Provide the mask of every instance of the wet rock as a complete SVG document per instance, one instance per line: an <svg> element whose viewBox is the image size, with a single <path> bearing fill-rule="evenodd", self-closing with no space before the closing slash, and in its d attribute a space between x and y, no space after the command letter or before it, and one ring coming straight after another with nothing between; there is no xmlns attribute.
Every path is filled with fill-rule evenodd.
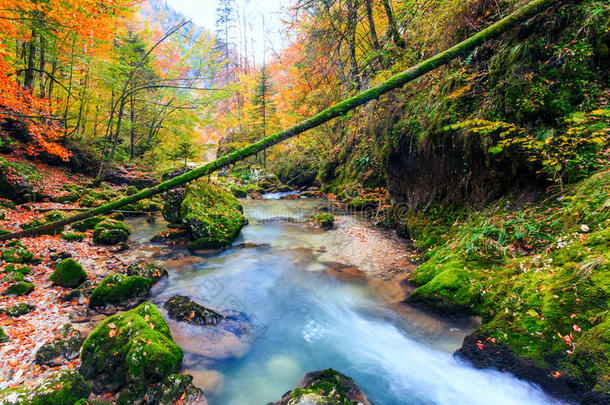
<svg viewBox="0 0 610 405"><path fill-rule="evenodd" d="M49 258L54 261L61 260L59 261L72 257L72 254L68 252L58 252L50 255Z"/></svg>
<svg viewBox="0 0 610 405"><path fill-rule="evenodd" d="M12 317L18 317L24 315L33 311L36 307L34 305L27 303L18 303L12 306L4 308L0 308L0 314L4 313Z"/></svg>
<svg viewBox="0 0 610 405"><path fill-rule="evenodd" d="M169 229L158 233L150 240L153 242L163 242L176 240L188 236L186 230L180 229Z"/></svg>
<svg viewBox="0 0 610 405"><path fill-rule="evenodd" d="M164 203L162 210L162 215L167 222L174 224L181 224L180 208L185 196L185 187L178 187L167 191L162 194L162 198ZM171 171L162 175L162 180L166 181L183 174L189 170L184 168Z"/></svg>
<svg viewBox="0 0 610 405"><path fill-rule="evenodd" d="M204 307L193 301L187 297L177 295L172 297L164 304L164 308L168 311L168 315L173 319L197 325L210 326L216 326L223 318L223 316L212 310Z"/></svg>
<svg viewBox="0 0 610 405"><path fill-rule="evenodd" d="M102 281L93 291L90 298L89 305L91 308L102 307L108 304L129 307L136 305L144 300L149 293L153 282L151 279L137 276L126 276L120 273L116 273L106 277Z"/></svg>
<svg viewBox="0 0 610 405"><path fill-rule="evenodd" d="M214 397L219 395L222 393L224 386L224 375L214 370L193 370L189 369L189 373L193 376L193 384L197 387L201 388L205 393L208 398Z"/></svg>
<svg viewBox="0 0 610 405"><path fill-rule="evenodd" d="M304 376L297 388L285 394L281 400L269 405L334 405L353 404L372 405L366 396L351 377L346 376L339 372L329 368L324 370L309 373Z"/></svg>
<svg viewBox="0 0 610 405"><path fill-rule="evenodd" d="M172 374L167 377L161 383L149 388L146 392L146 401L150 404L173 404L206 405L207 403L202 390L193 384L193 376L186 374Z"/></svg>
<svg viewBox="0 0 610 405"><path fill-rule="evenodd" d="M88 276L80 263L71 258L68 258L63 260L59 263L49 279L53 284L68 288L73 288L78 286L86 280Z"/></svg>
<svg viewBox="0 0 610 405"><path fill-rule="evenodd" d="M333 228L334 220L335 220L334 215L326 212L321 212L323 213L318 213L312 216L311 219L313 223L323 229L331 229Z"/></svg>
<svg viewBox="0 0 610 405"><path fill-rule="evenodd" d="M30 294L35 288L34 284L22 281L20 281L13 284L6 288L2 295L5 296L24 296Z"/></svg>
<svg viewBox="0 0 610 405"><path fill-rule="evenodd" d="M115 392L122 388L130 390L134 398L143 398L146 390L154 385L163 382L166 378L180 370L183 354L181 348L174 343L168 326L154 304L145 302L132 310L106 318L95 329L84 342L81 355L82 363L79 371L88 379L94 379L94 392Z"/></svg>
<svg viewBox="0 0 610 405"><path fill-rule="evenodd" d="M55 404L59 405L80 403L79 400L85 399L91 394L91 387L77 371L69 370L61 371L46 379L38 387L23 387L12 389L7 389L0 392L0 403L4 405L45 404Z"/></svg>
<svg viewBox="0 0 610 405"><path fill-rule="evenodd" d="M27 177L6 166L5 164L0 164L0 197L9 199L16 203L24 203L36 200L37 193Z"/></svg>
<svg viewBox="0 0 610 405"><path fill-rule="evenodd" d="M76 331L73 327L69 324L64 326L60 336L54 340L43 344L38 350L35 356L34 362L39 365L58 366L67 361L72 360L79 356L80 350L83 343L83 339L78 331Z"/></svg>
<svg viewBox="0 0 610 405"><path fill-rule="evenodd" d="M0 327L0 343L2 343L6 342L10 340L9 336L7 335L2 327Z"/></svg>
<svg viewBox="0 0 610 405"><path fill-rule="evenodd" d="M128 238L131 231L129 227L123 222L109 219L105 219L96 225L93 230L93 241L98 244L107 245L115 245L121 242L125 242Z"/></svg>
<svg viewBox="0 0 610 405"><path fill-rule="evenodd" d="M126 274L129 276L137 276L149 278L155 282L159 281L163 278L168 277L168 273L166 269L160 266L158 266L152 263L144 262L140 262L133 264L129 265L126 270Z"/></svg>
<svg viewBox="0 0 610 405"><path fill-rule="evenodd" d="M218 324L212 327L204 327L183 322L168 320L175 341L187 352L210 359L217 360L242 357L250 350L252 342L254 339L254 331L247 315L236 311L222 310L223 319Z"/></svg>

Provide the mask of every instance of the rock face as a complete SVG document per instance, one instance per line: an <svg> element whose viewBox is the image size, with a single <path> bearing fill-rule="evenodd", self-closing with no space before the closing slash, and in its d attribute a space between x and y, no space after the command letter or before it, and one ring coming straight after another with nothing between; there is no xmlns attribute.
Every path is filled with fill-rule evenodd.
<svg viewBox="0 0 610 405"><path fill-rule="evenodd" d="M144 300L149 293L153 283L153 279L137 276L126 276L120 273L116 273L106 277L102 281L93 291L90 298L89 306L93 308L104 306L108 304L127 307L135 305Z"/></svg>
<svg viewBox="0 0 610 405"><path fill-rule="evenodd" d="M268 405L338 405L353 404L372 405L366 396L352 379L332 369L326 369L324 370L312 372L305 375L297 388L285 394L281 400L275 403Z"/></svg>
<svg viewBox="0 0 610 405"><path fill-rule="evenodd" d="M79 263L73 259L68 258L61 261L57 266L55 270L49 279L54 284L67 288L73 288L83 283L87 278L87 274Z"/></svg>
<svg viewBox="0 0 610 405"><path fill-rule="evenodd" d="M183 354L182 349L174 343L169 329L161 314L154 304L146 302L129 311L109 317L100 323L84 342L81 354L82 364L79 370L86 379L94 379L94 392L115 392L122 388L130 391L127 395L143 398L145 391L150 387L161 382L180 370Z"/></svg>
<svg viewBox="0 0 610 405"><path fill-rule="evenodd" d="M72 326L68 324L64 328L60 336L54 340L43 344L37 352L35 356L35 363L41 365L54 366L58 366L64 362L75 359L79 355L83 340L79 332L72 328Z"/></svg>
<svg viewBox="0 0 610 405"><path fill-rule="evenodd" d="M223 318L223 316L214 311L213 311L198 304L187 297L181 296L173 296L164 304L164 308L168 311L168 315L175 320L182 321L198 325L209 326L217 325Z"/></svg>
<svg viewBox="0 0 610 405"><path fill-rule="evenodd" d="M238 235L241 229L247 222L242 212L243 208L236 197L204 179L200 179L189 184L184 190L176 189L172 192L168 192L163 195L165 203L162 212L165 219L170 222L184 228L193 242L190 247L194 249L217 249L229 246Z"/></svg>

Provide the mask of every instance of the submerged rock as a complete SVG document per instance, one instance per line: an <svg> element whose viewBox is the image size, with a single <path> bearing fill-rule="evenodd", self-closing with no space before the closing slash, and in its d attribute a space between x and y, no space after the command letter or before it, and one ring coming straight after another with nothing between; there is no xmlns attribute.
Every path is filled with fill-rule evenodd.
<svg viewBox="0 0 610 405"><path fill-rule="evenodd" d="M304 376L297 388L285 394L281 400L269 405L338 405L353 404L372 405L363 392L353 380L339 372L329 368L324 370L309 373Z"/></svg>
<svg viewBox="0 0 610 405"><path fill-rule="evenodd" d="M88 277L81 264L70 258L68 258L63 260L59 263L49 279L53 284L68 288L73 288L78 286L84 282Z"/></svg>
<svg viewBox="0 0 610 405"><path fill-rule="evenodd" d="M79 355L80 349L83 343L83 338L77 330L73 329L72 325L69 324L64 326L64 328L60 336L54 340L46 343L41 346L36 353L34 362L39 365L58 366L67 361L75 359Z"/></svg>
<svg viewBox="0 0 610 405"><path fill-rule="evenodd" d="M128 389L136 398L143 398L145 391L150 387L163 381L172 374L176 373L180 370L183 354L181 348L175 344L167 324L154 304L146 302L133 309L124 313L111 316L102 321L84 342L81 354L82 363L79 371L88 379L94 379L94 392L115 392L122 388Z"/></svg>
<svg viewBox="0 0 610 405"><path fill-rule="evenodd" d="M177 295L172 297L164 304L164 308L168 311L168 315L173 319L198 325L209 326L217 325L223 318L223 316L212 310L204 307L193 301L187 297Z"/></svg>
<svg viewBox="0 0 610 405"><path fill-rule="evenodd" d="M93 291L90 298L89 306L93 308L100 307L109 304L120 306L133 306L143 301L149 293L153 282L150 278L135 276L126 276L120 273L116 273L106 277L102 281Z"/></svg>

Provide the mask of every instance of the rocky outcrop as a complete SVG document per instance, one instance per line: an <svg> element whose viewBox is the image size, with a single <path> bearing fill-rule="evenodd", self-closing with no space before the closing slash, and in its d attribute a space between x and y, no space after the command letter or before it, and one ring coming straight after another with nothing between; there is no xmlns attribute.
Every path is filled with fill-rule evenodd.
<svg viewBox="0 0 610 405"><path fill-rule="evenodd" d="M327 369L319 371L311 372L303 377L297 388L285 394L281 400L270 405L338 405L351 404L372 405L366 396L354 381L354 380L333 369Z"/></svg>

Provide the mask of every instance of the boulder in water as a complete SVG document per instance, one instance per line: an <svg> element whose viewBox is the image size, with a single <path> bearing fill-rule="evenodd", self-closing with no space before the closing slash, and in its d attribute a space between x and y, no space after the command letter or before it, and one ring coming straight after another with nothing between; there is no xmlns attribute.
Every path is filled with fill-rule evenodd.
<svg viewBox="0 0 610 405"><path fill-rule="evenodd" d="M152 263L144 262L140 262L129 265L126 270L126 274L129 276L136 276L145 277L151 279L155 283L163 278L168 277L168 273L166 269L160 266L158 266Z"/></svg>
<svg viewBox="0 0 610 405"><path fill-rule="evenodd" d="M372 405L363 392L353 380L339 372L329 368L324 370L312 372L305 375L297 388L285 394L281 400L269 405L336 405L353 404Z"/></svg>
<svg viewBox="0 0 610 405"><path fill-rule="evenodd" d="M150 291L153 281L152 279L138 276L125 276L124 274L116 273L106 277L102 281L93 291L90 298L89 305L91 308L102 307L108 304L130 307L143 301Z"/></svg>
<svg viewBox="0 0 610 405"><path fill-rule="evenodd" d="M193 301L187 297L177 295L172 297L164 304L164 308L168 311L168 315L172 318L176 320L198 325L209 326L216 326L223 318L223 316L212 310L204 307Z"/></svg>

